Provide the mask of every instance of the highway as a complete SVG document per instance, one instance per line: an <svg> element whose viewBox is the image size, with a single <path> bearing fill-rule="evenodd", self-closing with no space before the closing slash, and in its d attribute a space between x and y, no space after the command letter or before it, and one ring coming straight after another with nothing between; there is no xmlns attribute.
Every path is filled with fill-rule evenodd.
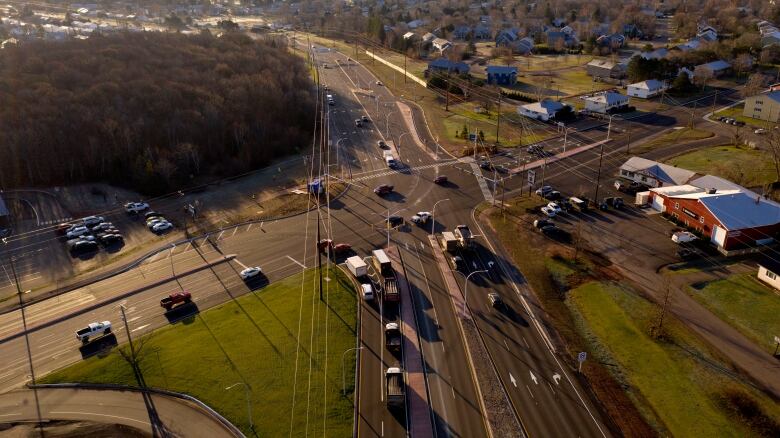
<svg viewBox="0 0 780 438"><path fill-rule="evenodd" d="M351 244L357 255L368 256L371 250L388 245L384 219L389 212L408 217L418 211L431 211L436 201L436 233L466 223L480 235L478 251L464 255L469 265L464 274L483 268L491 269L488 277L473 276L468 288L468 303L516 414L530 436L604 436L612 434L571 371L549 347L545 332L534 321L530 294L517 273L510 275L509 259L473 219L473 208L484 200L492 187L476 179L474 166L444 157L437 163L428 151L413 145L414 130L402 116L395 99L369 72L346 56L318 47L316 59L333 67L320 69L322 81L330 87L336 103L329 111L331 173L351 183L345 194L333 201L324 221L323 237ZM129 271L24 309L34 367L39 376L95 353L95 347L80 348L72 333L90 321L113 320L115 334L103 342L127 342L119 316L119 305L125 306L131 331L135 337L176 321L176 313L166 315L159 306L159 298L182 288L192 292L196 309L203 310L249 292L256 285L244 283L237 274L245 266L260 266L271 282L315 266L316 214L305 214L282 220L229 228L213 238L213 244L200 239L162 252ZM485 437L488 434L451 302L428 245L429 229L407 224L391 233L391 244L399 247L413 292L436 436ZM406 436L406 417L388 412L383 403L383 375L386 368L402 361L384 349L383 322L398 318L394 309L380 309L377 303L361 303L361 350L359 392L359 436ZM0 316L0 357L13 358L0 363L0 392L9 391L30 379L20 311ZM395 141L403 169L388 171L376 142L381 139ZM487 292L497 290L509 305L511 313L496 313L487 303ZM546 171L551 175L593 159L593 151L584 157L563 160ZM382 183L395 185L394 193L382 199L371 190ZM442 187L431 182L438 175L447 175L452 183ZM367 114L372 121L359 129L353 120ZM428 145L435 143L424 130L418 133ZM509 180L510 190L519 186L519 177ZM595 139L605 138L605 132L593 131Z"/></svg>

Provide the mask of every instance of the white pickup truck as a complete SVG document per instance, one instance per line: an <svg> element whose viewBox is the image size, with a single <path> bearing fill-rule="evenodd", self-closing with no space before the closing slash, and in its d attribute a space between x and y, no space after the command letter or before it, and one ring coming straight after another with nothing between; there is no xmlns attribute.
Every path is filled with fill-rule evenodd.
<svg viewBox="0 0 780 438"><path fill-rule="evenodd" d="M76 338L85 344L89 342L90 337L102 335L109 335L111 332L111 321L104 321L102 322L95 322L88 324L88 326L80 330L76 331Z"/></svg>

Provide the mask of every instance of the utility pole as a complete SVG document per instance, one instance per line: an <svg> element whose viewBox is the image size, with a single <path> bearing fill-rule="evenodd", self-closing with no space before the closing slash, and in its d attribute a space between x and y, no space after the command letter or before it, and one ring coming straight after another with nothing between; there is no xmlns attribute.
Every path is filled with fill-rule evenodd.
<svg viewBox="0 0 780 438"><path fill-rule="evenodd" d="M630 150L631 134L629 130L628 135L628 136L626 148L626 154L628 155L630 154Z"/></svg>
<svg viewBox="0 0 780 438"><path fill-rule="evenodd" d="M713 102L712 106L711 115L714 115L716 106L718 90L717 87L715 90Z"/></svg>
<svg viewBox="0 0 780 438"><path fill-rule="evenodd" d="M448 106L449 108L449 79L448 76L445 80L445 88L446 98L445 111L449 111Z"/></svg>
<svg viewBox="0 0 780 438"><path fill-rule="evenodd" d="M137 370L137 362L135 350L131 335L131 333L125 312L125 306L122 304L120 304L120 309L121 315L125 328L128 338L129 344L131 349L131 353L133 368Z"/></svg>
<svg viewBox="0 0 780 438"><path fill-rule="evenodd" d="M693 129L694 121L694 115L696 108L697 102L698 101L694 100L694 106L690 114L690 118L689 127L691 129Z"/></svg>
<svg viewBox="0 0 780 438"><path fill-rule="evenodd" d="M496 144L499 144L499 131L500 127L501 109L501 100L502 96L500 87L498 87L498 100L497 117L496 138Z"/></svg>
<svg viewBox="0 0 780 438"><path fill-rule="evenodd" d="M11 264L12 274L14 278L14 282L16 286L25 337L26 348L30 369L30 376L32 385L35 386L36 382L30 346L23 299L23 295L15 267L15 256L11 256L10 260ZM38 426L41 437L44 436L41 413L40 410L40 404L37 392L37 388L33 387L33 391L36 407L36 411L38 419Z"/></svg>
<svg viewBox="0 0 780 438"><path fill-rule="evenodd" d="M594 201L598 206L598 196L600 181L600 177L602 164L604 147L602 143L600 148L599 167L598 166L597 179L595 188L595 192Z"/></svg>

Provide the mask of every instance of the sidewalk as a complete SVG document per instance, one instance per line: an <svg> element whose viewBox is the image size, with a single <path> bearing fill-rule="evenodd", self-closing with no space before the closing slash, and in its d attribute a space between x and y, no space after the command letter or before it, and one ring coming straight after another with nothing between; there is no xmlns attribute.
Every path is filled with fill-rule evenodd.
<svg viewBox="0 0 780 438"><path fill-rule="evenodd" d="M523 166L517 167L509 170L510 175L514 175L527 170L548 165L557 161L580 153L605 144L612 139L606 139L589 144L573 148L546 159L541 159L528 163Z"/></svg>

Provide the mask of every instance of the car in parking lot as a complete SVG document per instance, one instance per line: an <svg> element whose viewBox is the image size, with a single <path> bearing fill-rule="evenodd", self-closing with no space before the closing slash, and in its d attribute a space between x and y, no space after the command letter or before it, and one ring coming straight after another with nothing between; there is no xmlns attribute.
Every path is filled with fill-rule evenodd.
<svg viewBox="0 0 780 438"><path fill-rule="evenodd" d="M761 128L754 130L754 134L760 134L758 135L766 134L768 131L765 129Z"/></svg>
<svg viewBox="0 0 780 438"><path fill-rule="evenodd" d="M105 221L106 220L102 217L98 216L89 216L82 219L82 221L84 226L89 227L93 226Z"/></svg>
<svg viewBox="0 0 780 438"><path fill-rule="evenodd" d="M379 86L381 86L384 84L380 81L376 81L375 84Z"/></svg>
<svg viewBox="0 0 780 438"><path fill-rule="evenodd" d="M340 243L333 246L333 250L334 254L339 255L346 254L350 252L351 252L352 248L350 244L346 243Z"/></svg>
<svg viewBox="0 0 780 438"><path fill-rule="evenodd" d="M536 190L535 193L536 194L543 197L547 194L553 191L554 191L552 186L546 185L545 185Z"/></svg>
<svg viewBox="0 0 780 438"><path fill-rule="evenodd" d="M245 280L255 277L261 273L262 272L260 268L261 267L248 267L244 269L239 273L239 274L242 279Z"/></svg>
<svg viewBox="0 0 780 438"><path fill-rule="evenodd" d="M699 238L691 232L684 231L680 231L672 234L671 240L674 242L679 244L692 242Z"/></svg>
<svg viewBox="0 0 780 438"><path fill-rule="evenodd" d="M558 212L554 209L553 209L548 206L544 206L541 208L541 212L546 215L546 216L551 218L556 216Z"/></svg>
<svg viewBox="0 0 780 438"><path fill-rule="evenodd" d="M493 166L490 162L490 161L485 160L481 162L479 166L481 168L485 170L493 170Z"/></svg>
<svg viewBox="0 0 780 438"><path fill-rule="evenodd" d="M682 248L677 251L677 255L681 260L685 261L694 259L698 257L697 253L691 249L686 248Z"/></svg>
<svg viewBox="0 0 780 438"><path fill-rule="evenodd" d="M354 122L356 127L362 127L362 120L360 119L355 119L355 121Z"/></svg>
<svg viewBox="0 0 780 438"><path fill-rule="evenodd" d="M157 225L168 221L165 218L161 217L155 217L150 219L149 219L146 224L149 229L153 229L153 227Z"/></svg>
<svg viewBox="0 0 780 438"><path fill-rule="evenodd" d="M173 224L167 221L163 221L154 225L153 224L152 231L157 233L165 231L170 229L173 228Z"/></svg>
<svg viewBox="0 0 780 438"><path fill-rule="evenodd" d="M647 186L635 181L627 182L629 181L615 180L614 185L615 189L619 191L631 194L635 194L637 192L646 190Z"/></svg>
<svg viewBox="0 0 780 438"><path fill-rule="evenodd" d="M560 214L563 210L559 203L552 201L554 202L549 202L546 207L551 210L555 212L556 214Z"/></svg>
<svg viewBox="0 0 780 438"><path fill-rule="evenodd" d="M63 236L67 234L67 232L74 228L74 224L70 223L60 223L62 224L58 224L55 228L55 234L61 236Z"/></svg>
<svg viewBox="0 0 780 438"><path fill-rule="evenodd" d="M538 219L534 220L533 225L534 227L540 229L544 227L549 225L553 225L553 222L549 220L545 219Z"/></svg>
<svg viewBox="0 0 780 438"><path fill-rule="evenodd" d="M69 249L72 255L77 255L84 254L98 250L98 245L96 242L87 240L80 240L75 242L71 245Z"/></svg>
<svg viewBox="0 0 780 438"><path fill-rule="evenodd" d="M107 234L99 237L99 239L102 244L107 245L123 242L124 240L122 235L118 234Z"/></svg>
<svg viewBox="0 0 780 438"><path fill-rule="evenodd" d="M124 205L126 212L130 214L136 214L149 209L149 204L142 202L129 202Z"/></svg>
<svg viewBox="0 0 780 438"><path fill-rule="evenodd" d="M164 216L160 213L155 211L149 211L144 214L144 218L148 220L149 219L155 217L160 217Z"/></svg>
<svg viewBox="0 0 780 438"><path fill-rule="evenodd" d="M602 211L606 211L610 207L617 209L622 209L624 205L623 199L619 197L607 197L602 200L602 203L598 206Z"/></svg>
<svg viewBox="0 0 780 438"><path fill-rule="evenodd" d="M374 193L380 196L386 195L392 192L393 190L393 185L383 184L378 186L374 189Z"/></svg>
<svg viewBox="0 0 780 438"><path fill-rule="evenodd" d="M113 224L110 222L102 222L92 227L91 228L92 231L95 232L103 231L114 228Z"/></svg>
<svg viewBox="0 0 780 438"><path fill-rule="evenodd" d="M81 236L85 234L89 233L89 229L85 226L76 226L66 233L66 238L70 239Z"/></svg>
<svg viewBox="0 0 780 438"><path fill-rule="evenodd" d="M369 117L367 115L363 115L361 118L362 121L367 123L368 122L370 121Z"/></svg>

